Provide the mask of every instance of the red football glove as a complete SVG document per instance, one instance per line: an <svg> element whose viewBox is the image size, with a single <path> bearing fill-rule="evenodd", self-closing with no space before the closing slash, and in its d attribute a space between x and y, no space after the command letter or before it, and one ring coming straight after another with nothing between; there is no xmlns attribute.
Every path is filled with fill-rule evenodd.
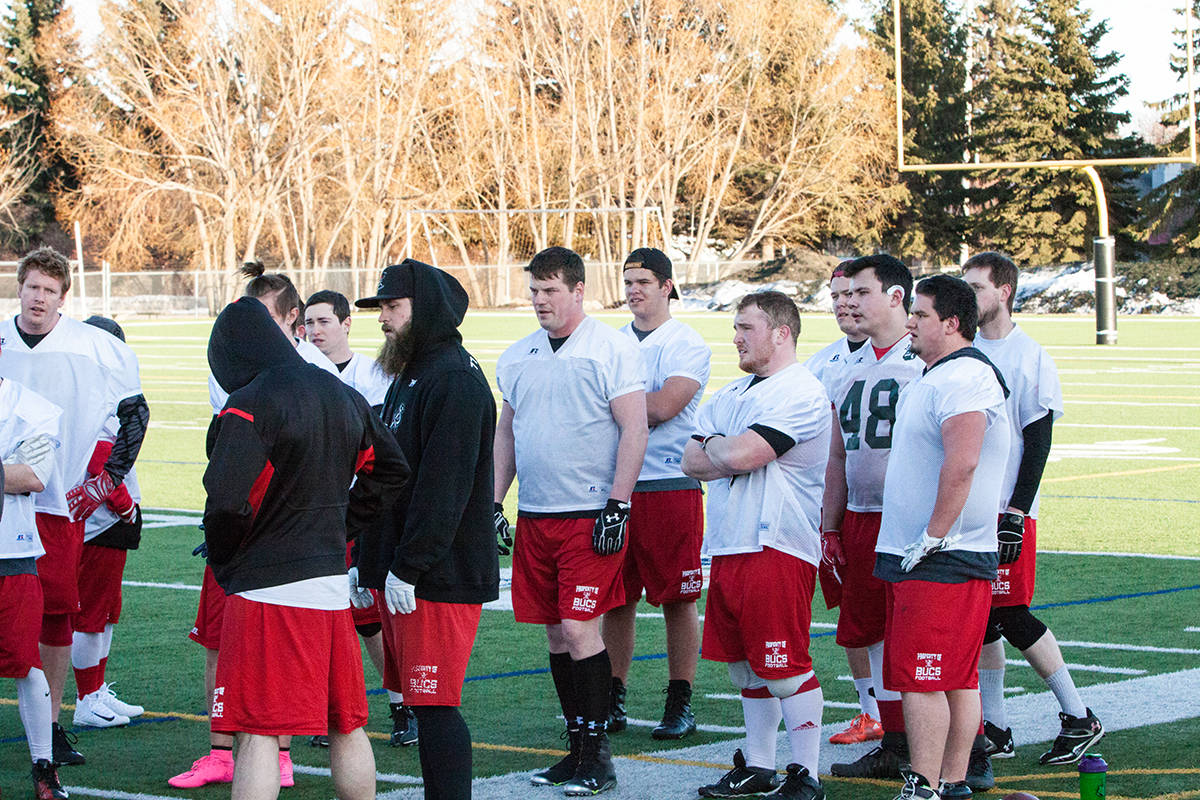
<svg viewBox="0 0 1200 800"><path fill-rule="evenodd" d="M137 521L138 509L123 482L111 492L105 503L108 509L119 516L124 523L131 524Z"/></svg>
<svg viewBox="0 0 1200 800"><path fill-rule="evenodd" d="M68 491L66 496L70 516L73 521L84 521L102 504L116 488L116 484L107 471L102 469L99 474L88 478L81 484Z"/></svg>

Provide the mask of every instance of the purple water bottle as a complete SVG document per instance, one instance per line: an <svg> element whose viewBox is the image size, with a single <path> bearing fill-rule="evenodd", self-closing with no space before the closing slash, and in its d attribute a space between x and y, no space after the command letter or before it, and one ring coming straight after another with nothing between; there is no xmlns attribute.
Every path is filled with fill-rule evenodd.
<svg viewBox="0 0 1200 800"><path fill-rule="evenodd" d="M1100 754L1086 754L1079 763L1080 783L1080 800L1103 800L1106 796L1106 773L1108 766Z"/></svg>

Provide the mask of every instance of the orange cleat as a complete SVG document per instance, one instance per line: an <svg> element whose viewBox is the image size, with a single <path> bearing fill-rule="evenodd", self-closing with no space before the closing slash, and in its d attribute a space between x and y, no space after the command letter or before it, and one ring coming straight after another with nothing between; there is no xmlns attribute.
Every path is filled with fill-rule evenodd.
<svg viewBox="0 0 1200 800"><path fill-rule="evenodd" d="M883 731L880 722L876 720L866 713L861 713L850 721L849 726L844 730L831 736L829 742L836 744L850 744L882 739Z"/></svg>

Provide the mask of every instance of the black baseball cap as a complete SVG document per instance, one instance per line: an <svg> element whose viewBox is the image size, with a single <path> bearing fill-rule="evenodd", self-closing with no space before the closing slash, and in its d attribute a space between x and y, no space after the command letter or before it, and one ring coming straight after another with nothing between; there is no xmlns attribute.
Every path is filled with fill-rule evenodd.
<svg viewBox="0 0 1200 800"><path fill-rule="evenodd" d="M355 306L359 308L377 308L381 306L382 301L412 297L414 292L413 260L407 259L399 264L386 266L383 270L374 296L359 299L355 301Z"/></svg>
<svg viewBox="0 0 1200 800"><path fill-rule="evenodd" d="M666 254L657 248L637 248L628 255L625 261L623 270L633 268L644 268L650 270L661 278L671 280L673 285L668 299L678 299L679 295L674 284L672 268L672 263Z"/></svg>

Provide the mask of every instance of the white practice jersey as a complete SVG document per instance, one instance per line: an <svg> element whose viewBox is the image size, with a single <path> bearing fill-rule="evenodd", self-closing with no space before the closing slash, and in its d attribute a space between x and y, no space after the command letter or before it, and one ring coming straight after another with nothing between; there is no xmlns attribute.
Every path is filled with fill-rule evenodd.
<svg viewBox="0 0 1200 800"><path fill-rule="evenodd" d="M639 481L644 481L685 478L681 466L683 450L694 429L694 419L710 375L711 349L694 329L678 320L670 319L639 341L631 323L621 329L639 350L644 368L645 391L649 393L661 390L668 378L678 376L697 381L700 387L681 412L669 420L650 428L648 443Z"/></svg>
<svg viewBox="0 0 1200 800"><path fill-rule="evenodd" d="M847 337L843 337L826 346L808 358L804 364L822 384L825 388L827 395L832 400L844 376L845 370L848 366L852 355Z"/></svg>
<svg viewBox="0 0 1200 800"><path fill-rule="evenodd" d="M1055 364L1044 348L1018 327L1014 326L1006 337L996 340L987 339L978 334L973 344L990 359L1004 377L1010 391L1007 403L1011 435L1011 446L1000 497L1000 511L1006 510L1015 487L1024 449L1023 428L1050 413L1055 421L1063 415L1064 406L1060 382ZM1037 518L1040 499L1040 487L1027 516Z"/></svg>
<svg viewBox="0 0 1200 800"><path fill-rule="evenodd" d="M935 506L940 470L945 458L941 426L952 417L971 412L985 413L987 428L966 504L947 535L962 534L962 538L947 549L980 552L996 552L996 510L1010 439L1003 389L990 366L977 358L960 357L939 364L909 384L900 397L892 447L885 478L883 511L876 552L902 555L907 545L920 540Z"/></svg>
<svg viewBox="0 0 1200 800"><path fill-rule="evenodd" d="M703 553L712 556L757 552L768 546L816 565L821 560L819 521L830 437L829 401L822 386L807 368L798 362L762 380L750 374L721 388L699 410L696 420L696 435L722 434L728 437L740 435L756 425L775 429L797 443L777 458L751 473L709 481Z"/></svg>
<svg viewBox="0 0 1200 800"><path fill-rule="evenodd" d="M555 353L545 330L541 328L510 346L497 361L496 380L504 401L512 408L518 488L518 511L549 514L603 509L609 497L615 472L619 430L609 407L613 399L643 389L642 364L637 348L620 332L587 316Z"/></svg>
<svg viewBox="0 0 1200 800"><path fill-rule="evenodd" d="M359 353L353 353L349 363L340 372L341 380L362 394L370 406L375 407L382 405L391 381L376 361Z"/></svg>
<svg viewBox="0 0 1200 800"><path fill-rule="evenodd" d="M294 340L298 354L308 363L315 365L331 373L340 377L336 365L314 345L304 340ZM230 395L218 384L214 376L210 374L208 380L210 403L214 414L218 414L224 407Z"/></svg>
<svg viewBox="0 0 1200 800"><path fill-rule="evenodd" d="M4 379L0 384L0 461L9 457L23 441L39 435L46 435L57 443L62 412L55 404L11 379ZM0 559L23 558L36 558L44 553L36 528L34 495L28 494L7 494L3 494L3 512L0 521Z"/></svg>
<svg viewBox="0 0 1200 800"><path fill-rule="evenodd" d="M893 440L893 431L898 400L904 387L920 376L925 364L910 349L911 337L907 333L880 358L876 357L875 348L869 343L854 352L833 397L846 457L847 509L856 512L877 512L883 509L884 480Z"/></svg>
<svg viewBox="0 0 1200 800"><path fill-rule="evenodd" d="M119 519L118 515L108 508L107 504L101 504L86 520L85 525L84 542L89 541L113 526ZM136 467L131 467L124 480L123 484L135 503L140 503L142 498L136 472ZM119 422L116 417L111 417L107 423L102 437L104 441L114 442L118 431Z"/></svg>
<svg viewBox="0 0 1200 800"><path fill-rule="evenodd" d="M13 379L43 396L63 410L60 434L62 446L46 489L37 495L35 506L39 513L67 516L66 492L83 482L92 453L108 419L115 414L120 401L142 394L136 358L128 346L108 332L62 315L54 328L31 350L20 336L13 317L0 323L0 376Z"/></svg>

